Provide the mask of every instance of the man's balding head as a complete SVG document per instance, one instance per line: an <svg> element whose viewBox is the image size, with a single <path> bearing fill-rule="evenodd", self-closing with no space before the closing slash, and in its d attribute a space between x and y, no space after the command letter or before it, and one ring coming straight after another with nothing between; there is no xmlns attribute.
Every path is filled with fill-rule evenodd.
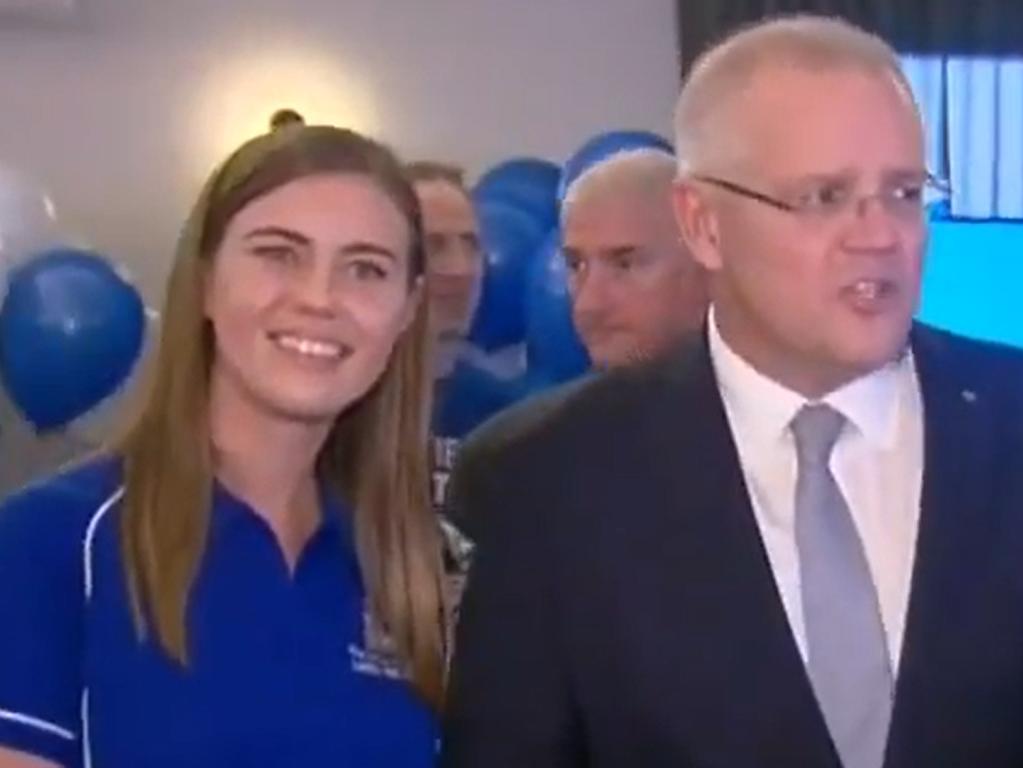
<svg viewBox="0 0 1023 768"><path fill-rule="evenodd" d="M567 190L562 209L563 246L568 268L574 323L592 359L598 367L618 366L662 353L673 341L701 324L707 304L704 276L683 246L672 213L671 196L676 164L673 156L660 150L642 149L617 153L583 173Z"/></svg>

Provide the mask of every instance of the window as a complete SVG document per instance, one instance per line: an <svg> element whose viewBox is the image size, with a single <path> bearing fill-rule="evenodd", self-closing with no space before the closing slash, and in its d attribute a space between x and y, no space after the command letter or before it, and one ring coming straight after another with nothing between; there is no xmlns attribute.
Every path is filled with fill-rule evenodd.
<svg viewBox="0 0 1023 768"><path fill-rule="evenodd" d="M936 218L947 217L980 220L1023 220L1023 58L1007 58L944 56L904 56L903 64L923 113L928 135L928 164L933 173L950 181L952 196L947 210L936 212Z"/></svg>

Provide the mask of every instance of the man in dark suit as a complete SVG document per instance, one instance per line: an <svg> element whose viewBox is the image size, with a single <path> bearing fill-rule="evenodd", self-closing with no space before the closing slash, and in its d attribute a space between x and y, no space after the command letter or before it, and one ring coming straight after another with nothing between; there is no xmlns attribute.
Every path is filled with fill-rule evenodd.
<svg viewBox="0 0 1023 768"><path fill-rule="evenodd" d="M919 116L894 53L882 41L840 21L802 17L766 22L729 38L698 61L683 88L676 116L680 172L675 205L688 247L711 275L712 307L705 330L663 360L610 372L498 420L471 441L456 472L453 492L458 514L474 521L479 543L458 633L442 763L447 768L611 766L862 768L1006 768L1023 765L1023 364L1020 354L913 325L925 240L926 174Z"/></svg>

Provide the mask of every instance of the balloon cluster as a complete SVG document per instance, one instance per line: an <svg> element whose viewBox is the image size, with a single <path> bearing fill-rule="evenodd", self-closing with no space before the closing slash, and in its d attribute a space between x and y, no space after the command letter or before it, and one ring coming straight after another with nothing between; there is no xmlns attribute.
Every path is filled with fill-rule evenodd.
<svg viewBox="0 0 1023 768"><path fill-rule="evenodd" d="M145 336L147 312L140 295L124 272L99 253L60 243L54 206L45 192L18 173L0 169L0 381L20 413L38 433L59 431L94 409L124 385L140 354Z"/></svg>
<svg viewBox="0 0 1023 768"><path fill-rule="evenodd" d="M486 262L482 295L469 339L475 348L475 363L464 367L465 388L503 388L505 402L511 402L579 376L589 369L589 358L573 326L565 262L560 252L559 207L570 184L590 167L616 153L641 148L656 148L671 152L673 147L663 137L644 131L610 131L591 137L561 166L545 160L529 157L513 158L493 166L482 175L473 189ZM499 361L518 361L510 366Z"/></svg>

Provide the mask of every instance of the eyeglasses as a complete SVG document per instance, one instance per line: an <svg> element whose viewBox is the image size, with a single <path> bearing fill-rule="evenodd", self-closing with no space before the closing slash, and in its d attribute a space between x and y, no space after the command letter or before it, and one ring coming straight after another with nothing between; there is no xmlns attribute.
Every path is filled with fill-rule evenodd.
<svg viewBox="0 0 1023 768"><path fill-rule="evenodd" d="M776 196L757 191L728 180L708 175L697 175L692 178L732 193L805 219L830 220L841 218L854 210L860 212L869 200L877 198L888 213L902 219L920 218L930 205L949 199L951 191L947 182L928 173L916 178L903 179L886 185L874 193L862 195L856 193L856 182L846 177L810 181L790 194Z"/></svg>

